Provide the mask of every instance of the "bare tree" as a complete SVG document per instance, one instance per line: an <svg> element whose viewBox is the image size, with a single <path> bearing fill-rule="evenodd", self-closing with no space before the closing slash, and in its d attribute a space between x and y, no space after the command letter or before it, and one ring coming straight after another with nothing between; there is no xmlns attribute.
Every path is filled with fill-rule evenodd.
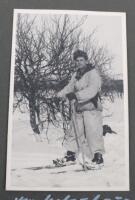
<svg viewBox="0 0 135 200"><path fill-rule="evenodd" d="M15 107L21 105L25 103L29 109L30 117L30 123L32 128L35 133L40 133L39 125L42 125L44 121L47 123L51 122L54 124L57 120L56 115L58 111L58 105L54 102L52 97L55 96L55 92L56 92L66 85L74 70L71 56L75 45L77 40L77 36L81 33L76 31L83 22L79 21L76 25L72 25L67 14L62 20L61 17L51 19L54 25L54 31L50 27L46 27L45 22L42 26L41 30L35 27L35 18L30 20L28 16L24 16L18 15L17 27L16 46L15 74L15 88L14 88L16 100L14 106ZM41 116L45 116L45 119L41 120Z"/></svg>

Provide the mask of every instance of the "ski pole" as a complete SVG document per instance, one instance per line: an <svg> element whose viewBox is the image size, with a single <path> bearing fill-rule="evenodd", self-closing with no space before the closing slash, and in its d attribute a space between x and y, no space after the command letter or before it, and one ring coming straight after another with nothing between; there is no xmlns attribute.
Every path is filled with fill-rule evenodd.
<svg viewBox="0 0 135 200"><path fill-rule="evenodd" d="M65 120L63 114L63 103L65 101L62 101L62 103L60 105L60 111L63 124L63 128L64 130L64 126ZM66 135L65 130L64 132L65 133L64 138L62 143L63 145Z"/></svg>
<svg viewBox="0 0 135 200"><path fill-rule="evenodd" d="M77 133L79 133L79 129L77 124L76 117L75 105L75 101L72 101L71 104L72 113L71 117L73 124L75 135L77 146L80 151L81 149L83 163L84 171L87 171L87 167L86 166L84 153L83 144L81 144L81 140L79 145L79 139Z"/></svg>

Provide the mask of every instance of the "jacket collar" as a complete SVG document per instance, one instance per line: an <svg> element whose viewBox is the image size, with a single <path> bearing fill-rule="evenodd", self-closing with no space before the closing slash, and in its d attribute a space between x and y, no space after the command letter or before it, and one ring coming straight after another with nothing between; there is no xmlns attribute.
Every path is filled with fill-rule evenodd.
<svg viewBox="0 0 135 200"><path fill-rule="evenodd" d="M85 66L82 70L80 69L77 70L75 78L78 80L80 80L81 79L83 75L92 70L95 68L92 64L87 64L86 67Z"/></svg>

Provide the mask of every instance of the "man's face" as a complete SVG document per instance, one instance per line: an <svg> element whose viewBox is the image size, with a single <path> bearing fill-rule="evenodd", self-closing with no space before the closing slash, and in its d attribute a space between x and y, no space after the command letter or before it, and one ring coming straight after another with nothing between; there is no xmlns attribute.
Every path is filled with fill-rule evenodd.
<svg viewBox="0 0 135 200"><path fill-rule="evenodd" d="M78 69L81 69L85 67L88 62L87 59L86 61L84 57L78 57L75 61Z"/></svg>

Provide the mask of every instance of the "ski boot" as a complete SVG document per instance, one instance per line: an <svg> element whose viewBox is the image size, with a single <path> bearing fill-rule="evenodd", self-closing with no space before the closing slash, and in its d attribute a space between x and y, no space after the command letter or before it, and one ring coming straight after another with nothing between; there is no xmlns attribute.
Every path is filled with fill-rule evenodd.
<svg viewBox="0 0 135 200"><path fill-rule="evenodd" d="M95 153L94 156L93 160L90 162L86 162L85 164L85 168L88 170L97 170L102 169L102 168L104 165L104 161L101 153ZM84 170L84 166L83 164L83 168Z"/></svg>
<svg viewBox="0 0 135 200"><path fill-rule="evenodd" d="M54 160L53 159L53 164L57 167L62 167L71 165L76 164L76 160L75 153L71 151L67 151L66 155L62 158Z"/></svg>

